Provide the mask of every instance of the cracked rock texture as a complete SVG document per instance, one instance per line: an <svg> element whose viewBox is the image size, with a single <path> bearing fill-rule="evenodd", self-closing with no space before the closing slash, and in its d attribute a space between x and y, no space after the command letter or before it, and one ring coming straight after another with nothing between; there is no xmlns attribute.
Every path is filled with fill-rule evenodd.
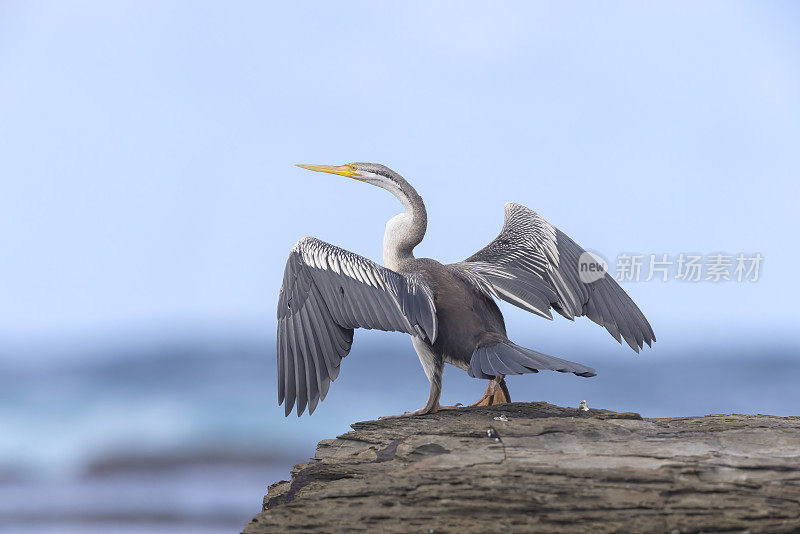
<svg viewBox="0 0 800 534"><path fill-rule="evenodd" d="M355 423L351 432L319 443L315 458L294 468L291 481L273 483L264 499L263 510L246 527L244 533L291 532L670 532L800 532L800 418L757 415L721 415L643 420L638 414L593 410L587 412L540 403L516 403L497 407L467 408L422 417Z"/></svg>

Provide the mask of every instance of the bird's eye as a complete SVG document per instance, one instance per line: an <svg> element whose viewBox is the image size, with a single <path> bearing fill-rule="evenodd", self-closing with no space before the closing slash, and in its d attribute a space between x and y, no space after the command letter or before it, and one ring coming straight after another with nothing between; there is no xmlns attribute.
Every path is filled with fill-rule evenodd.
<svg viewBox="0 0 800 534"><path fill-rule="evenodd" d="M349 170L355 171L357 170L357 166L354 164L348 164L347 166L351 169Z"/></svg>

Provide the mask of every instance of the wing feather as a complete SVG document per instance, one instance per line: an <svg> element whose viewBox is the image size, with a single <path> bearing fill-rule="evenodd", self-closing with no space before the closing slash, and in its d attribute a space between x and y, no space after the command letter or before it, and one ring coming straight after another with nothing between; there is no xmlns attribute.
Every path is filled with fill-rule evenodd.
<svg viewBox="0 0 800 534"><path fill-rule="evenodd" d="M306 404L305 369L305 363L301 352L297 343L297 331L302 329L296 325L294 315L288 320L287 329L289 337L289 346L291 350L288 355L290 360L293 362L295 383L292 398L287 395L286 402L286 408L287 412L291 412L290 401L293 405L296 399L298 410L301 414L305 408ZM298 333L302 336L302 330Z"/></svg>
<svg viewBox="0 0 800 534"><path fill-rule="evenodd" d="M277 361L278 383L278 405L282 404L285 396L285 377L286 373L285 368L285 359L284 357L285 351L281 351L280 347L283 342L284 337L282 332L284 327L283 323L279 323L277 330L277 338L278 354Z"/></svg>
<svg viewBox="0 0 800 534"><path fill-rule="evenodd" d="M293 358L288 357L291 353L289 349L289 337L286 326L283 325L281 336L282 338L281 343L279 344L279 359L283 358L284 371L285 375L284 379L285 387L285 398L287 406L294 405L296 395L295 364ZM292 410L290 408L286 415ZM283 351L280 350L282 346Z"/></svg>
<svg viewBox="0 0 800 534"><path fill-rule="evenodd" d="M298 417L308 408L310 414L325 397L331 383L338 375L342 358L349 353L355 328L377 329L403 332L426 338L432 343L436 337L436 314L432 293L425 280L418 276L407 276L385 268L363 257L311 237L305 237L294 246L287 261L278 304L278 404L285 403L285 414L289 414L296 403Z"/></svg>
<svg viewBox="0 0 800 534"><path fill-rule="evenodd" d="M646 343L650 347L656 339L651 326L637 305L607 273L594 282L587 283L582 280L579 272L581 255L586 251L532 210L516 203L506 203L504 224L499 236L482 249L464 261L446 266L453 272L475 285L485 293L547 318L551 318L550 307L569 320L585 315L594 322L602 326L619 342L623 340L637 353Z"/></svg>

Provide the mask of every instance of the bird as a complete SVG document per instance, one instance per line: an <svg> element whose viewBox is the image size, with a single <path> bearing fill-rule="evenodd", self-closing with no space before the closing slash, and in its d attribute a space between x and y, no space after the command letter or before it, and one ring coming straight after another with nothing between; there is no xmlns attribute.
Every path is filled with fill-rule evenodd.
<svg viewBox="0 0 800 534"><path fill-rule="evenodd" d="M536 212L512 201L505 204L505 219L499 235L486 246L459 263L443 264L433 259L415 257L413 250L423 240L427 227L427 212L421 196L402 176L382 164L357 162L340 165L296 165L307 170L340 175L387 190L398 199L404 210L387 222L383 242L383 265L349 251L310 236L298 240L289 253L278 298L277 321L277 371L278 405L284 404L286 417L296 404L298 418L307 409L310 416L328 393L331 382L338 377L342 360L350 352L356 328L408 333L431 388L423 408L381 418L418 416L461 407L440 405L444 364L450 364L467 372L471 377L489 381L485 392L472 406L490 406L511 402L505 376L550 370L585 377L597 375L593 368L517 345L507 335L504 319L496 301L501 300L552 321L551 309L570 320L583 315L606 329L620 344L623 340L636 352L657 340L643 312L604 269L589 277L579 272L587 252Z"/></svg>

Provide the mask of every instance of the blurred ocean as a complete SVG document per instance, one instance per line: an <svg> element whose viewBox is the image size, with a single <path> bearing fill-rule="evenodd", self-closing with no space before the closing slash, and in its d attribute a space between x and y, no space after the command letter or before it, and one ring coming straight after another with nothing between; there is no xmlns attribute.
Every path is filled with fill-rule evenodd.
<svg viewBox="0 0 800 534"><path fill-rule="evenodd" d="M426 399L427 383L409 344L388 333L379 337L368 334L357 341L327 399L312 417L283 417L283 410L276 405L274 347L267 339L166 341L97 348L80 355L26 358L17 353L0 358L0 529L4 532L238 532L259 509L268 484L288 477L291 466L313 455L316 441L346 432L350 423L418 407ZM541 400L573 407L586 398L591 406L655 416L698 415L710 413L753 412L786 415L800 415L800 350L791 344L700 348L693 352L645 352L641 357L610 342L606 353L559 354L597 367L598 377L588 379L548 372L509 379L513 400ZM478 398L485 385L449 366L445 378L444 401L468 403Z"/></svg>

